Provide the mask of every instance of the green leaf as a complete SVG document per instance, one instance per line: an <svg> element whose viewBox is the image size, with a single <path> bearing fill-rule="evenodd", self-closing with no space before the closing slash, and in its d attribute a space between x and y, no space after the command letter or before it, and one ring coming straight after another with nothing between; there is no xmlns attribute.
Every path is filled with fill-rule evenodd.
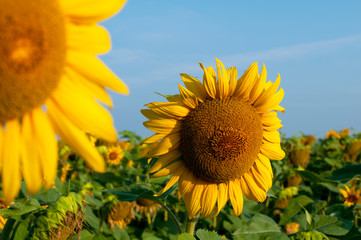
<svg viewBox="0 0 361 240"><path fill-rule="evenodd" d="M315 229L325 234L330 235L337 236L341 236L345 235L349 232L353 225L354 224L350 221L346 220L342 220L332 216L316 215L314 218L315 225Z"/></svg>
<svg viewBox="0 0 361 240"><path fill-rule="evenodd" d="M0 212L5 218L10 218L8 217L15 218L20 217L21 215L37 210L42 209L39 203L36 199L31 199L29 200L19 201L15 203L16 204L10 206L10 208L1 209Z"/></svg>
<svg viewBox="0 0 361 240"><path fill-rule="evenodd" d="M196 238L194 238L191 234L187 233L183 233L179 235L178 236L177 240L196 240Z"/></svg>
<svg viewBox="0 0 361 240"><path fill-rule="evenodd" d="M30 225L28 221L20 221L16 227L15 232L13 236L13 239L21 240L24 239L28 239L29 231L30 230L29 225Z"/></svg>
<svg viewBox="0 0 361 240"><path fill-rule="evenodd" d="M163 240L155 236L154 235L153 233L145 232L143 232L142 236L142 240Z"/></svg>
<svg viewBox="0 0 361 240"><path fill-rule="evenodd" d="M272 240L270 239L281 240L287 240L288 238L285 234L281 232L281 229L275 221L271 218L265 215L259 214L258 214L253 217L245 224L238 229L236 231L233 235L238 235L239 239L267 239Z"/></svg>
<svg viewBox="0 0 361 240"><path fill-rule="evenodd" d="M315 202L313 200L308 197L304 195L300 195L302 196L295 197L291 199L287 207L280 220L279 225L284 225L294 216L304 207L313 202Z"/></svg>
<svg viewBox="0 0 361 240"><path fill-rule="evenodd" d="M199 239L200 240L223 240L225 239L220 236L214 231L208 231L204 229L199 229L196 231L196 235Z"/></svg>
<svg viewBox="0 0 361 240"><path fill-rule="evenodd" d="M337 185L337 183L328 179L322 177L318 174L314 172L307 170L295 170L296 173L301 176L303 180L310 182L321 183L327 183Z"/></svg>
<svg viewBox="0 0 361 240"><path fill-rule="evenodd" d="M331 180L335 181L339 181L342 183L346 183L352 179L357 176L361 176L361 164L350 164L352 165L348 165L342 168L337 169L334 171L332 173L331 177L327 177Z"/></svg>

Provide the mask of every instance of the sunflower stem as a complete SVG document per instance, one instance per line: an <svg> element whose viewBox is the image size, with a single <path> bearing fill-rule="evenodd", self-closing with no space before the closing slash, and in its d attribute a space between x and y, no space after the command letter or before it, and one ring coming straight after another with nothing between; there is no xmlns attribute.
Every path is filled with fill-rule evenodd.
<svg viewBox="0 0 361 240"><path fill-rule="evenodd" d="M157 202L159 203L163 206L162 207L166 209L167 213L169 213L169 214L173 220L176 225L177 229L179 234L182 234L183 232L181 228L181 224L180 223L176 217L173 213L166 205L166 204L161 201Z"/></svg>
<svg viewBox="0 0 361 240"><path fill-rule="evenodd" d="M197 216L187 221L187 223L186 232L192 235L192 236L194 235L195 227L200 215L200 213L198 213Z"/></svg>

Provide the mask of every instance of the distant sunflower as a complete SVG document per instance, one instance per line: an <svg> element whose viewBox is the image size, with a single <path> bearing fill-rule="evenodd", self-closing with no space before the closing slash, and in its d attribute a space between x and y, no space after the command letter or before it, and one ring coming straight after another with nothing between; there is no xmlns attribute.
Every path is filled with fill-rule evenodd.
<svg viewBox="0 0 361 240"><path fill-rule="evenodd" d="M144 216L144 215L148 216L149 215L155 215L158 209L162 208L161 207L159 204L154 202L154 201L146 199L137 199L135 202L135 211Z"/></svg>
<svg viewBox="0 0 361 240"><path fill-rule="evenodd" d="M339 139L341 138L340 134L334 130L330 130L330 131L326 133L326 138L330 138L333 137Z"/></svg>
<svg viewBox="0 0 361 240"><path fill-rule="evenodd" d="M339 188L340 193L341 193L345 200L344 204L348 206L358 205L361 204L361 198L360 193L361 195L361 189L355 189L355 187L354 185L351 189L346 185L344 185L345 189Z"/></svg>
<svg viewBox="0 0 361 240"><path fill-rule="evenodd" d="M150 121L143 122L145 126L156 133L145 141L147 145L161 140L149 153L150 157L160 156L149 171L152 177L159 177L169 175L173 175L165 187L156 195L161 195L177 182L179 197L183 195L189 218L194 217L200 210L203 217L212 217L217 215L230 198L234 211L237 216L242 212L243 204L243 195L252 200L260 202L266 200L266 193L271 187L273 174L269 159L280 160L286 155L280 146L280 135L277 130L282 127L276 111L284 111L284 107L278 106L284 95L282 88L277 92L280 82L279 75L274 83L266 80L267 71L264 66L259 76L257 62L251 65L241 78L237 80L237 69L233 67L226 70L222 63L216 58L218 78L212 67L206 68L200 64L204 72L203 79L203 84L198 80L186 74L181 75L186 88L179 85L180 95L175 95L167 98L168 102L155 102L144 105L150 109L140 110Z"/></svg>
<svg viewBox="0 0 361 240"><path fill-rule="evenodd" d="M20 188L21 176L24 177L29 193L33 194L39 190L44 183L47 188L53 185L57 167L57 143L56 134L81 155L95 171L105 171L105 163L101 156L89 141L85 131L108 141L116 141L117 137L111 116L96 100L98 100L112 108L112 102L104 87L107 87L121 93L128 93L127 87L97 58L96 54L104 53L110 49L110 40L107 31L96 24L118 12L124 4L126 0L95 1L91 0L0 0L0 126L0 160L3 196L7 202L16 197Z"/></svg>
<svg viewBox="0 0 361 240"><path fill-rule="evenodd" d="M107 154L107 162L113 165L119 165L121 160L122 160L124 156L124 152L119 145L114 145L116 146L112 146L108 147Z"/></svg>
<svg viewBox="0 0 361 240"><path fill-rule="evenodd" d="M117 202L111 209L108 215L108 223L112 229L116 226L120 229L124 228L135 218L134 215L133 209L134 207L134 203L123 201L125 202L119 201L117 201Z"/></svg>

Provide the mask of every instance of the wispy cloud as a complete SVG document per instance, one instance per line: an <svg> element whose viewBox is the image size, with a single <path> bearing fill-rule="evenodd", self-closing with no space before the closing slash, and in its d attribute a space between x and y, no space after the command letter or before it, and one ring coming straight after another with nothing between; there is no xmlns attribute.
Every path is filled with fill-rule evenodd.
<svg viewBox="0 0 361 240"><path fill-rule="evenodd" d="M256 52L240 53L226 56L222 57L223 61L228 62L235 62L238 64L244 64L249 62L263 60L261 61L274 60L283 60L294 59L310 55L316 55L322 54L326 52L334 51L341 47L353 45L360 47L361 45L361 34L352 35L352 36L334 39L329 40L306 43L299 44L288 46L280 47L263 51Z"/></svg>

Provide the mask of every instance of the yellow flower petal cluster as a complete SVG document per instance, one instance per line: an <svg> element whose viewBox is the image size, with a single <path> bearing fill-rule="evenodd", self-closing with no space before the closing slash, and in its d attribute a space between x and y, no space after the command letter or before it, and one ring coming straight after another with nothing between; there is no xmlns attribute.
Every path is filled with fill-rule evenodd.
<svg viewBox="0 0 361 240"><path fill-rule="evenodd" d="M352 188L351 189L346 185L344 185L345 189L339 188L340 193L341 193L345 200L344 204L348 206L358 205L361 204L361 198L360 193L361 195L361 189L357 189L357 191L355 186L350 187Z"/></svg>
<svg viewBox="0 0 361 240"><path fill-rule="evenodd" d="M127 87L97 58L96 54L105 53L110 49L110 38L106 30L97 23L108 18L120 10L125 3L125 0L94 1L90 0L16 0L0 0L0 27L2 31L0 38L0 160L0 170L2 177L2 188L5 201L9 202L17 196L20 186L21 178L24 177L29 194L34 194L44 185L51 188L55 179L57 167L57 143L56 134L65 142L82 156L93 169L100 172L106 170L103 158L89 141L85 132L88 132L107 141L116 141L117 137L112 118L108 111L99 104L97 100L112 108L112 101L105 89L105 87L124 94L128 93Z"/></svg>
<svg viewBox="0 0 361 240"><path fill-rule="evenodd" d="M221 61L216 58L217 72L211 67L206 68L200 64L204 72L203 83L188 74L181 74L185 87L179 85L179 94L167 97L168 102L155 102L144 105L149 108L141 110L142 114L150 120L143 124L156 133L145 141L146 144L156 144L149 152L149 157L160 157L149 171L151 177L159 177L172 175L166 186L156 195L160 195L177 183L179 196L184 198L189 218L194 217L200 210L202 217L212 217L217 215L229 199L237 216L242 212L243 204L243 195L251 200L262 202L266 199L266 194L272 184L273 173L269 159L280 160L286 156L280 145L280 135L278 131L282 126L276 112L285 110L279 105L284 95L283 88L279 89L280 81L279 74L275 82L267 81L267 72L264 65L260 74L257 63L252 64L238 80L237 69L233 67L226 69Z"/></svg>
<svg viewBox="0 0 361 240"><path fill-rule="evenodd" d="M107 162L113 165L119 165L121 160L122 160L124 156L124 152L121 147L118 144L113 146L108 147L107 152L107 157L106 155Z"/></svg>

